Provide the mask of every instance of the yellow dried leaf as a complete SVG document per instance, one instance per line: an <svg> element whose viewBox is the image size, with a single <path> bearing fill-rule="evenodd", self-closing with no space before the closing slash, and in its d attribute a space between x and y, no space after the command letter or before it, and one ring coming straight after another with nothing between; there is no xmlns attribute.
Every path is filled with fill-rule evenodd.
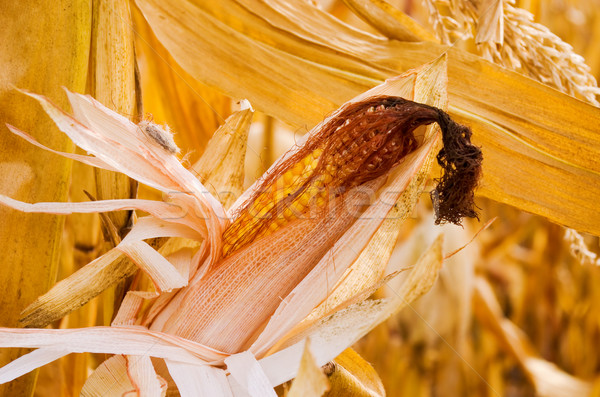
<svg viewBox="0 0 600 397"><path fill-rule="evenodd" d="M232 114L217 130L207 145L207 149L203 155L191 168L192 172L196 173L199 180L206 184L209 190L223 205L227 209L242 194L243 190L245 155L250 127L252 120L253 110L250 106Z"/></svg>
<svg viewBox="0 0 600 397"><path fill-rule="evenodd" d="M25 129L45 143L60 150L73 151L73 145L53 124L35 102L14 90L15 86L42 92L63 106L67 104L60 87L65 86L78 91L84 91L88 64L91 22L91 11L88 1L73 1L45 3L34 1L3 2L0 6L0 40L2 47L0 54L0 139L0 190L24 201L64 201L67 196L70 174L71 161L47 152L43 152L9 133L4 124L9 123ZM4 251L0 276L0 326L16 326L19 312L36 297L45 292L55 278L64 217L52 215L38 216L20 213L6 208L0 208L0 246L11 248ZM0 394L25 396L30 394L35 376L30 376L0 387ZM18 350L3 350L0 355L0 366L5 364L20 355Z"/></svg>
<svg viewBox="0 0 600 397"><path fill-rule="evenodd" d="M410 17L394 7L384 0L344 0L344 2L349 8L366 22L384 35L389 38L401 41L416 42L425 40L432 41L437 41L434 35L422 27Z"/></svg>
<svg viewBox="0 0 600 397"><path fill-rule="evenodd" d="M329 381L331 384L331 389L326 397L346 396L351 397L382 397L386 395L382 382L374 368L357 353L353 349L348 348L333 361L333 371L329 376Z"/></svg>

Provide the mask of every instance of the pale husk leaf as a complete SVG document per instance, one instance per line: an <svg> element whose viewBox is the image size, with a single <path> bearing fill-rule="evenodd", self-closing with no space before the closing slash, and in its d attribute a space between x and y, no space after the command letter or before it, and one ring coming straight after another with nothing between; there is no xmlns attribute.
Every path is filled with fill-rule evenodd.
<svg viewBox="0 0 600 397"><path fill-rule="evenodd" d="M242 193L243 189L242 183L244 178L244 160L247 147L248 136L254 110L248 104L245 109L233 113L217 130L214 135L208 143L208 148L200 159L192 165L191 171L195 173L201 181L211 181L206 186L213 195L218 198L225 208L229 208Z"/></svg>
<svg viewBox="0 0 600 397"><path fill-rule="evenodd" d="M225 363L230 374L228 378L235 395L246 395L252 397L275 397L277 396L264 370L252 353L247 351L241 353L235 354L225 359ZM238 391L241 387L243 394Z"/></svg>
<svg viewBox="0 0 600 397"><path fill-rule="evenodd" d="M315 359L310 349L310 339L307 339L304 348L297 375L294 380L286 397L320 397L331 388L328 379L328 378L323 372L322 368L316 364Z"/></svg>
<svg viewBox="0 0 600 397"><path fill-rule="evenodd" d="M127 372L135 388L137 395L147 397L164 397L166 393L166 382L156 374L150 358L149 356L145 355L141 356L127 356Z"/></svg>
<svg viewBox="0 0 600 397"><path fill-rule="evenodd" d="M102 397L118 395L123 395L126 393L134 392L135 388L127 374L127 359L122 355L114 355L103 362L96 369L93 374L87 380L80 393L80 397Z"/></svg>
<svg viewBox="0 0 600 397"><path fill-rule="evenodd" d="M312 346L312 350L318 365L323 365L332 360L377 325L408 305L431 288L443 263L442 244L442 238L440 235L418 261L412 269L405 282L393 298L381 300L367 300L345 308L326 318L311 324L304 324L303 328L283 339L272 349L272 354L260 360L261 365L269 377L273 386L278 385L293 378L297 372L299 361L303 351L304 339L310 337Z"/></svg>
<svg viewBox="0 0 600 397"><path fill-rule="evenodd" d="M165 361L169 371L177 386L179 392L182 397L209 397L214 396L233 397L229 383L224 370L207 365L200 366L183 363L167 359Z"/></svg>
<svg viewBox="0 0 600 397"><path fill-rule="evenodd" d="M109 287L135 272L138 268L125 258L114 262L103 262L94 266L85 266L71 276L63 280L45 295L41 296L30 305L22 315L21 322L32 327L43 327L80 307ZM210 157L214 153L223 153L227 151L228 155L237 159L244 156L245 147L243 143L247 135L250 121L250 110L246 109L235 113L225 122L228 127L224 126L215 133L215 137L209 144L205 153ZM230 162L226 161L215 167L211 166L207 179L199 178L207 187L220 191L230 190L235 191L241 190L243 179L238 167L228 168ZM108 167L110 166L96 157L88 156L71 157L95 166ZM156 212L160 206L166 210L173 206L145 201L153 207L145 207L144 211ZM179 217L177 213L157 215L167 218ZM27 139L27 134L15 129L14 133ZM229 196L224 195L224 199L230 200ZM151 210L154 206L158 206L156 210ZM100 205L91 203L86 205ZM232 134L230 127L234 129Z"/></svg>

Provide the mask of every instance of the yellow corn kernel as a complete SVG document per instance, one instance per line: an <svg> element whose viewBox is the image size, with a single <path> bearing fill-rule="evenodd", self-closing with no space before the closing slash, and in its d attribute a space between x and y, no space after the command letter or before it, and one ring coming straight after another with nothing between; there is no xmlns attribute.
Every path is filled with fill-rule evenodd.
<svg viewBox="0 0 600 397"><path fill-rule="evenodd" d="M333 175L329 174L325 174L322 176L322 180L326 186L328 184L333 181Z"/></svg>
<svg viewBox="0 0 600 397"><path fill-rule="evenodd" d="M295 218L295 216L293 212L290 208L291 207L288 207L284 209L282 213L283 217L287 220L291 220L291 219Z"/></svg>
<svg viewBox="0 0 600 397"><path fill-rule="evenodd" d="M327 204L327 199L323 196L318 196L316 200L316 206L320 208L325 206L326 202Z"/></svg>
<svg viewBox="0 0 600 397"><path fill-rule="evenodd" d="M303 162L298 162L291 170L292 174L296 176L302 174L304 170L305 166L304 166Z"/></svg>
<svg viewBox="0 0 600 397"><path fill-rule="evenodd" d="M312 164L313 159L311 155L307 155L302 161L303 166L305 167L310 166L311 162Z"/></svg>
<svg viewBox="0 0 600 397"><path fill-rule="evenodd" d="M264 218L267 213L272 209L275 203L274 201L267 203L266 205L261 208L255 216L255 217L260 219Z"/></svg>
<svg viewBox="0 0 600 397"><path fill-rule="evenodd" d="M305 208L310 204L311 196L308 192L304 192L298 197L294 203L296 203L300 206L304 208Z"/></svg>
<svg viewBox="0 0 600 397"><path fill-rule="evenodd" d="M253 203L232 224L225 232L223 236L223 252L225 256L257 238L270 234L290 221L301 217L308 209L309 205L321 205L326 202L324 188L325 184L333 180L333 175L336 170L336 166L327 166L325 174L321 176L294 200L290 202L273 219L267 215L277 203L281 203L286 198L295 193L313 173L324 150L317 149L310 154L306 156L282 175L263 192L259 194Z"/></svg>
<svg viewBox="0 0 600 397"><path fill-rule="evenodd" d="M283 180L286 186L292 184L298 176L298 175L293 173L291 169L290 171L287 171L283 176Z"/></svg>
<svg viewBox="0 0 600 397"><path fill-rule="evenodd" d="M299 216L303 213L305 209L307 204L305 205L301 202L300 198L299 198L292 203L289 208L290 208L293 213L297 216ZM306 196L304 193L301 197ZM307 200L309 199L308 197Z"/></svg>
<svg viewBox="0 0 600 397"><path fill-rule="evenodd" d="M316 179L313 183L314 186L318 188L323 188L325 186L324 179L321 175L320 177Z"/></svg>
<svg viewBox="0 0 600 397"><path fill-rule="evenodd" d="M318 158L311 160L310 166L309 166L311 170L313 170L317 168L319 161L319 159Z"/></svg>

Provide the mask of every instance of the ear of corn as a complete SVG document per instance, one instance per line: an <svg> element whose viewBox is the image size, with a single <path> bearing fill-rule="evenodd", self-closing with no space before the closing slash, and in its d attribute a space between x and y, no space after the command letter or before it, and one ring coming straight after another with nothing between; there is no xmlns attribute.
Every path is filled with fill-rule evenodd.
<svg viewBox="0 0 600 397"><path fill-rule="evenodd" d="M302 147L265 176L258 189L223 235L225 256L259 237L268 235L294 219L319 216L328 202L355 187L385 174L417 148L418 144L413 132L420 124L430 123L423 114L420 118L410 113L415 111L408 102L398 98L381 96L346 105L322 124L321 129Z"/></svg>

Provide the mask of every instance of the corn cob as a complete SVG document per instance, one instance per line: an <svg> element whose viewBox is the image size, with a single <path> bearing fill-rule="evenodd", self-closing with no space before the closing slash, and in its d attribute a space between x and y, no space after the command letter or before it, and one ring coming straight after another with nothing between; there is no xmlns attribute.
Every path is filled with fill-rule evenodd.
<svg viewBox="0 0 600 397"><path fill-rule="evenodd" d="M327 209L328 202L352 188L386 174L406 156L417 148L419 144L414 132L417 127L437 121L442 127L446 149L438 154L438 160L448 175L438 181L448 189L454 187L460 188L459 195L450 195L455 204L464 206L464 194L470 197L472 207L472 191L478 181L481 152L469 143L470 130L453 122L444 112L436 108L395 97L379 96L363 101L348 104L332 117L292 156L278 165L263 179L254 195L243 205L232 223L223 234L223 255L227 256L255 239L272 233L295 219L310 216L317 216ZM432 197L438 205L446 205L448 191L439 191ZM475 212L458 208L460 216L452 215L451 222L460 221L461 216L475 216ZM456 175L466 171L470 183L456 179ZM465 164L458 164L467 156Z"/></svg>

